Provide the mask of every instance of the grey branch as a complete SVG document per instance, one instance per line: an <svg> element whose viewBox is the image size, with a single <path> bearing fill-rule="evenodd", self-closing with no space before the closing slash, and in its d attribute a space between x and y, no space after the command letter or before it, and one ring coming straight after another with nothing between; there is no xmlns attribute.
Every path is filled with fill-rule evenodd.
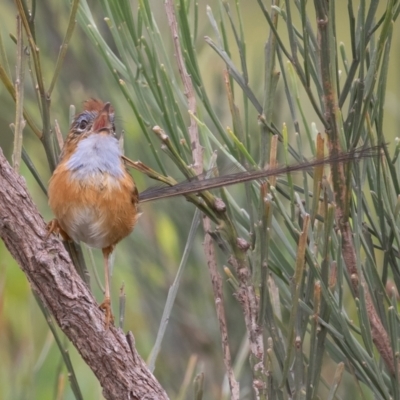
<svg viewBox="0 0 400 400"><path fill-rule="evenodd" d="M148 369L145 363L136 351L132 335L125 336L122 330L114 327L106 330L104 326L104 317L92 295L77 273L61 241L53 235L46 241L46 225L27 191L24 179L13 171L0 149L0 237L27 277L33 290L51 312L59 326L76 348L98 379L103 388L103 396L108 399L168 399L164 390Z"/></svg>

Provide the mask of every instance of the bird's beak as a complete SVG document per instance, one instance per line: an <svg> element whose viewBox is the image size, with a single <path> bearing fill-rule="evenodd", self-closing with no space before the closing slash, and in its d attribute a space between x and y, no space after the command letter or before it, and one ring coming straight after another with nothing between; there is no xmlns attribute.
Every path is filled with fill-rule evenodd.
<svg viewBox="0 0 400 400"><path fill-rule="evenodd" d="M99 132L104 130L108 130L111 134L113 131L113 124L111 118L112 120L113 113L110 102L107 102L96 118L93 123L92 130L95 132Z"/></svg>

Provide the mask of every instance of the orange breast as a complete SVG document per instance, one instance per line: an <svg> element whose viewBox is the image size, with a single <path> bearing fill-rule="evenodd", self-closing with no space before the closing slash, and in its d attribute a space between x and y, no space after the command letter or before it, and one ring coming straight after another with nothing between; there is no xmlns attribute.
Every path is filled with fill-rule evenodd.
<svg viewBox="0 0 400 400"><path fill-rule="evenodd" d="M116 178L107 173L101 172L91 175L84 179L73 179L71 172L63 163L57 167L49 183L49 204L55 215L62 229L76 242L82 241L92 247L103 248L114 245L128 235L133 229L138 217L136 189L133 180L123 167L124 172L121 178Z"/></svg>

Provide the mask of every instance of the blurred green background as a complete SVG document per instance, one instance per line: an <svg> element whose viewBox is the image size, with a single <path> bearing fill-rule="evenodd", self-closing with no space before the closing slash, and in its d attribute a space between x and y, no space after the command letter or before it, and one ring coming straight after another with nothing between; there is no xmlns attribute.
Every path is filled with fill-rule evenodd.
<svg viewBox="0 0 400 400"><path fill-rule="evenodd" d="M118 246L112 281L112 294L115 312L117 307L120 287L124 284L126 295L125 330L131 330L135 336L137 349L144 359L148 357L154 343L168 290L177 271L195 209L182 198L143 205L141 217L133 233ZM64 365L45 320L32 295L29 283L0 241L0 399L73 399ZM156 366L155 374L172 398L177 398L190 362L195 363L195 372L205 371L205 399L218 399L227 394L219 333L210 281L202 247L204 235L199 231L182 281ZM85 98L96 97L112 103L116 111L117 129L125 131L125 154L133 160L139 159L157 169L147 143L131 110L99 53L82 29L77 25L58 81L51 99L51 121L57 120L65 137L68 130L69 105L74 104L78 112ZM206 15L207 3L217 13L218 8L215 2L199 1L199 31L197 47L200 66L209 96L219 118L227 125L232 124L223 81L224 64L202 39L204 35L214 36ZM47 85L51 77L68 20L69 8L68 3L47 0L37 3L37 31L43 70ZM263 89L264 58L263 47L270 31L255 1L243 1L240 8L246 33L250 84L256 94L261 96ZM393 143L400 123L400 29L395 25L386 98L386 118L384 124L386 139ZM224 285L225 297L228 310L228 323L232 352L237 359L246 336L242 314L229 286ZM11 0L2 0L0 7L0 28L13 77L14 75L16 46L8 35L16 31L16 7ZM0 147L10 161L12 152L12 133L9 126L14 120L15 107L13 100L0 84ZM73 348L66 341L84 399L101 399L101 389L93 374ZM50 173L42 145L27 127L24 131L24 145L44 180L49 180ZM21 166L21 174L25 177L31 194L46 221L52 218L45 196L25 166ZM277 98L283 100L276 103L274 121L278 127L291 117L283 98L283 82L279 81ZM153 1L153 11L162 33L166 37L171 37L162 3ZM93 1L91 7L99 27L113 49L114 45L108 32L101 5ZM25 90L25 105L39 124L34 89L28 83ZM338 41L349 47L348 23L346 18L341 19L338 5ZM147 177L132 172L140 191L154 184ZM250 372L245 361L240 381L243 388L250 387ZM98 274L103 278L101 251L94 250ZM354 384L348 376L343 382L342 393L352 393ZM250 130L257 130L257 113L251 109ZM177 173L167 156L159 152L170 170ZM92 277L92 284L96 297L99 301L103 298ZM317 120L309 108L306 112L310 122ZM327 381L332 371L328 361L325 367ZM242 189L238 188L232 192L240 198ZM238 54L232 54L233 60L238 61ZM252 398L250 392L242 398ZM171 46L168 54L174 54Z"/></svg>

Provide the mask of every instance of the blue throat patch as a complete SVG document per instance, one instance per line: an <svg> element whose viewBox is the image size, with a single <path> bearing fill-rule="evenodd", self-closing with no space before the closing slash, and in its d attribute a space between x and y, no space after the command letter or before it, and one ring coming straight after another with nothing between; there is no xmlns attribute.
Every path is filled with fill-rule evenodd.
<svg viewBox="0 0 400 400"><path fill-rule="evenodd" d="M98 173L107 173L112 176L118 178L123 177L123 172L121 164L121 152L118 141L114 136L99 134L93 134L78 143L76 151L74 153L67 162L67 168L73 171L75 178L83 180Z"/></svg>

